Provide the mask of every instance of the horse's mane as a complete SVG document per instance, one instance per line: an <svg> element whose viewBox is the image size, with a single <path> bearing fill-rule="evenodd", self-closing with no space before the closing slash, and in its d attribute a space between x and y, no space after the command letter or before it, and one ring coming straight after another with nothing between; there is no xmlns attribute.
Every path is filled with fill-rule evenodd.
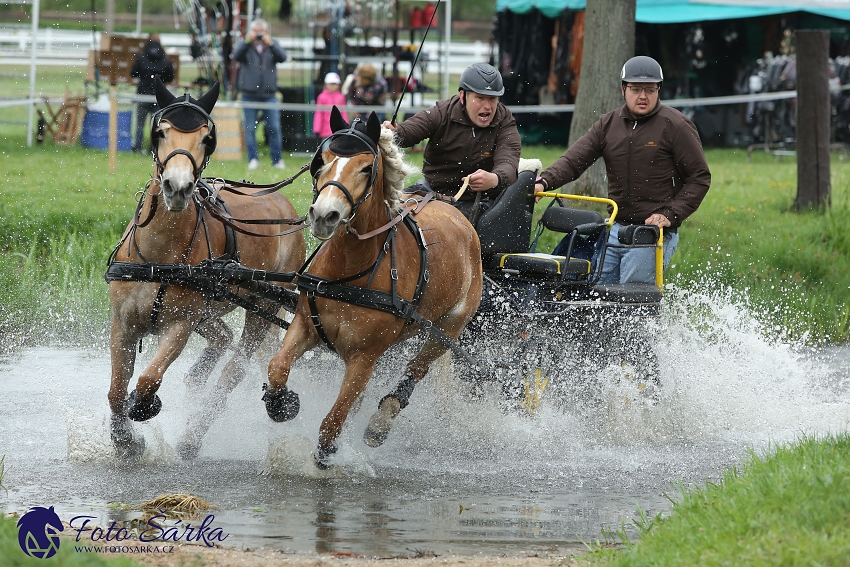
<svg viewBox="0 0 850 567"><path fill-rule="evenodd" d="M395 142L395 132L391 129L382 127L379 142L379 147L382 153L383 165L383 181L384 199L392 211L398 207L404 187L404 180L407 176L419 173L419 168L405 161L405 151Z"/></svg>

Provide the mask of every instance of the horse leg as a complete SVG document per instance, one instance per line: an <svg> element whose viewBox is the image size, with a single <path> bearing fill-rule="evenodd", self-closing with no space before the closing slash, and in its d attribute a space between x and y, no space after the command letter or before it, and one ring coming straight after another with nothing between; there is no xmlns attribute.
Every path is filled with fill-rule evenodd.
<svg viewBox="0 0 850 567"><path fill-rule="evenodd" d="M298 395L287 388L287 384L292 364L307 351L318 344L318 336L310 333L308 326L312 326L300 312L292 322L284 337L283 343L279 351L269 362L268 371L269 384L263 386L265 391L262 399L265 403L267 412L270 418L277 422L281 422L290 420L297 416L300 406Z"/></svg>
<svg viewBox="0 0 850 567"><path fill-rule="evenodd" d="M411 360L405 369L404 376L397 385L395 390L381 399L379 403L378 410L371 418L364 434L364 443L373 448L382 445L392 427L393 421L408 404L416 384L426 375L432 362L445 353L448 347L432 336L428 336L420 350Z"/></svg>
<svg viewBox="0 0 850 567"><path fill-rule="evenodd" d="M203 387L221 356L233 341L233 333L224 321L220 318L216 318L204 322L194 330L208 341L208 346L203 349L198 359L190 369L184 379L187 389L195 391Z"/></svg>
<svg viewBox="0 0 850 567"><path fill-rule="evenodd" d="M145 449L144 438L135 434L126 414L124 406L128 385L133 373L136 354L135 348L139 338L137 333L126 329L124 323L113 316L110 343L112 374L108 398L111 410L110 429L110 437L119 457L126 459L132 459L139 458Z"/></svg>
<svg viewBox="0 0 850 567"><path fill-rule="evenodd" d="M151 362L141 374L137 382L136 389L131 392L125 403L126 414L132 421L146 421L156 416L161 409L162 403L156 392L161 384L163 374L179 355L185 346L192 331L192 324L187 320L181 320L172 324L160 337L158 349Z"/></svg>
<svg viewBox="0 0 850 567"><path fill-rule="evenodd" d="M194 459L200 451L202 440L214 421L225 409L227 396L244 378L247 362L261 343L269 327L270 323L252 313L246 313L244 328L235 353L225 366L222 372L217 386L188 418L187 426L181 439L176 446L177 453L184 459Z"/></svg>
<svg viewBox="0 0 850 567"><path fill-rule="evenodd" d="M338 397L330 411L322 422L319 432L319 442L314 458L316 465L321 469L329 468L328 460L338 449L336 442L352 406L360 397L375 368L377 357L364 354L357 358L347 361L345 376Z"/></svg>

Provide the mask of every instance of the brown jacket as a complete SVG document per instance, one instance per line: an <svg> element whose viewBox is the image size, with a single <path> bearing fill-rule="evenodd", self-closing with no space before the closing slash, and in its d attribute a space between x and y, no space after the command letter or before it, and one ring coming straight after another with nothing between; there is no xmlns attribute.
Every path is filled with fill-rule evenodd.
<svg viewBox="0 0 850 567"><path fill-rule="evenodd" d="M409 147L425 139L429 139L424 152L423 173L430 186L439 193L453 196L462 185L462 178L480 169L497 174L499 181L498 187L485 192L483 196L494 196L517 180L517 170L521 149L520 138L513 115L502 103L498 104L492 122L485 128L476 127L468 118L458 96L439 102L433 107L420 112L398 124L397 137L402 147ZM471 191L465 193L461 200L472 200L476 195Z"/></svg>
<svg viewBox="0 0 850 567"><path fill-rule="evenodd" d="M604 115L556 161L540 175L552 190L574 180L600 157L604 158L607 170L609 198L617 203L619 212L616 220L622 224L642 224L652 214L661 213L670 220L672 227L677 227L698 208L710 187L711 177L695 124L678 111L660 103L647 116L636 119L625 105Z"/></svg>

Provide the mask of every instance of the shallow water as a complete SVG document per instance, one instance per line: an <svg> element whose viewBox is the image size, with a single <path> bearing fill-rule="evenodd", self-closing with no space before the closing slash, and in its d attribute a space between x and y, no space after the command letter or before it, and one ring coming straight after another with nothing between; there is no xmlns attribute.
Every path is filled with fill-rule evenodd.
<svg viewBox="0 0 850 567"><path fill-rule="evenodd" d="M369 416L395 380L388 372L375 379L364 394L362 410L350 419L342 435L336 467L325 473L317 471L311 461L320 423L338 391L342 366L329 355L317 353L294 369L290 384L301 396L302 412L294 421L278 425L270 421L260 400L264 361L253 362L248 376L229 399L226 412L208 433L198 460L184 463L172 451L189 411L182 379L202 345L196 341L168 372L160 392L164 405L161 415L137 426L149 446L141 463L120 463L113 457L106 426L109 352L97 349L40 347L16 352L0 360L0 452L6 464L0 510L24 512L31 506L53 506L64 521L86 514L101 526L142 515L133 506L161 494L191 492L216 505L214 523L227 535L226 544L309 553L348 553L382 556L430 553L444 554L555 553L601 537L601 528L614 529L636 517L638 504L651 515L671 507L664 494L676 497L675 482L700 485L747 458L748 447L763 452L771 443L792 441L800 435L845 432L850 420L850 349L836 347L811 351L769 340L742 308L718 298L675 292L668 297L657 351L662 362L663 394L657 407L624 403L616 389L606 392L601 406L565 411L543 403L535 418L502 413L494 396L471 397L444 362L416 392L383 447L371 450L360 440ZM153 343L147 339L141 364L151 355Z"/></svg>

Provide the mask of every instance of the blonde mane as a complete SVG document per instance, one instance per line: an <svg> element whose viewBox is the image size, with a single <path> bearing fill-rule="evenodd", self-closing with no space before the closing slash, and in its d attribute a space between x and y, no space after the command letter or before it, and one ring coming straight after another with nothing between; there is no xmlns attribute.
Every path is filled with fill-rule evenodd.
<svg viewBox="0 0 850 567"><path fill-rule="evenodd" d="M404 187L404 181L407 176L418 174L420 169L405 161L405 151L396 144L394 130L382 127L379 142L379 147L382 154L383 168L383 184L385 203L393 210L397 209Z"/></svg>

